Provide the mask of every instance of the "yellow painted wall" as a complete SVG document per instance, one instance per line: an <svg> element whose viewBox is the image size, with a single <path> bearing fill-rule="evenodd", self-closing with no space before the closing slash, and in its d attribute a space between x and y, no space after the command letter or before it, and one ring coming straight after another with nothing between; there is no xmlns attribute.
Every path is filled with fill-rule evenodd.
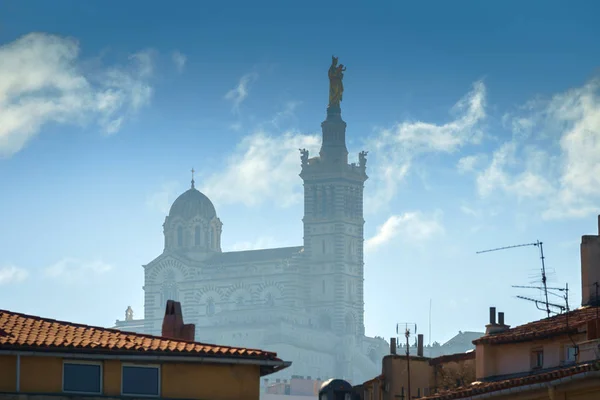
<svg viewBox="0 0 600 400"><path fill-rule="evenodd" d="M120 396L121 392L121 362L117 360L105 360L103 364L103 394L108 396L112 395L116 396Z"/></svg>
<svg viewBox="0 0 600 400"><path fill-rule="evenodd" d="M208 398L216 400L237 399L242 400L259 399L260 370L258 366L240 365L170 363L161 365L161 397L174 398ZM62 372L63 358L21 356L21 391L32 393L62 393ZM103 394L107 396L119 396L121 388L121 362L117 360L105 360L103 364ZM0 392L14 392L16 388L16 356L0 356Z"/></svg>
<svg viewBox="0 0 600 400"><path fill-rule="evenodd" d="M162 396L173 398L207 398L216 400L235 399L244 400L259 399L259 388L260 372L258 366L240 365L164 364L162 368Z"/></svg>
<svg viewBox="0 0 600 400"><path fill-rule="evenodd" d="M0 355L0 392L11 392L16 390L16 356L12 356Z"/></svg>
<svg viewBox="0 0 600 400"><path fill-rule="evenodd" d="M20 388L22 392L29 392L60 393L62 390L62 359L51 357L39 357L21 356L21 371L20 375L21 381L21 386Z"/></svg>

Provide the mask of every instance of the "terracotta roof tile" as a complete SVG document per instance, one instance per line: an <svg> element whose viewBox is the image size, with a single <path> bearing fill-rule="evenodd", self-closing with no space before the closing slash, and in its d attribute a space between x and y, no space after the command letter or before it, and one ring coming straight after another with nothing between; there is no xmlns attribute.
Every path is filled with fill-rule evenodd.
<svg viewBox="0 0 600 400"><path fill-rule="evenodd" d="M222 346L203 343L185 341L134 333L55 320L12 312L0 309L0 350L43 351L74 351L86 353L141 354L184 356L210 356L217 357L222 356L280 361L276 353L253 349Z"/></svg>
<svg viewBox="0 0 600 400"><path fill-rule="evenodd" d="M576 365L571 367L563 368L550 371L542 371L536 374L523 377L490 382L478 382L466 387L456 389L421 398L421 400L443 400L460 399L487 393L538 383L546 382L591 371L600 371L600 360L596 362Z"/></svg>
<svg viewBox="0 0 600 400"><path fill-rule="evenodd" d="M586 307L537 321L518 326L503 332L484 336L473 341L473 344L496 344L527 341L544 338L575 332L577 328L596 318L597 313L600 313L597 307ZM569 322L567 327L567 317Z"/></svg>

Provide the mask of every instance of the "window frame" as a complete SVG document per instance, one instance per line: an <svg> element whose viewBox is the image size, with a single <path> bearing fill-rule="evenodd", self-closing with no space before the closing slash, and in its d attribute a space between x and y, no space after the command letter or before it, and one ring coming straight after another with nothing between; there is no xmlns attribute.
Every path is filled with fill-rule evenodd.
<svg viewBox="0 0 600 400"><path fill-rule="evenodd" d="M121 396L130 397L160 398L162 389L161 382L162 375L161 364L148 364L126 363L121 363L121 374L120 378L121 382L120 387ZM158 370L158 393L155 395L144 394L126 393L123 392L124 380L124 369L128 367L131 368L141 368L154 369Z"/></svg>
<svg viewBox="0 0 600 400"><path fill-rule="evenodd" d="M103 372L103 362L101 361L75 360L77 359L63 359L62 367L61 382L61 389L63 393L76 394L88 394L103 395L103 387L104 389L103 380L104 377ZM89 391L73 391L65 390L65 364L80 365L90 365L99 366L100 371L99 378L100 388L99 392Z"/></svg>
<svg viewBox="0 0 600 400"><path fill-rule="evenodd" d="M577 350L576 346L570 345L571 344L565 346L564 361L565 364L571 364L576 363L577 359ZM571 352L572 352L573 359L568 358Z"/></svg>
<svg viewBox="0 0 600 400"><path fill-rule="evenodd" d="M532 364L531 368L534 369L542 369L544 365L544 349L539 347L537 348L532 349L531 354L531 364ZM537 363L541 354L541 365Z"/></svg>

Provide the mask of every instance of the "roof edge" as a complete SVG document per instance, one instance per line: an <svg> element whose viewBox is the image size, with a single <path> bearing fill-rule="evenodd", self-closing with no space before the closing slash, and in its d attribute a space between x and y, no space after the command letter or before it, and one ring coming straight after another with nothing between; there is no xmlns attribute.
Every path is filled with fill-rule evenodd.
<svg viewBox="0 0 600 400"><path fill-rule="evenodd" d="M18 312L0 309L0 314L4 313L8 315L15 315L24 318L37 320L49 323L55 323L85 329L90 329L126 335L130 335L143 338L163 340L167 340L173 342L193 344L197 344L207 346L225 348L235 350L239 350L254 351L262 354L261 357L277 357L277 353L270 351L260 349L231 346L218 344L169 338L167 337L134 332L115 328L109 328L59 320L49 318L26 314ZM46 351L55 351L55 349L64 349L64 347L57 347L37 347ZM11 334L9 331L5 331L9 334ZM0 351L2 351L1 346Z"/></svg>
<svg viewBox="0 0 600 400"><path fill-rule="evenodd" d="M273 359L227 356L196 356L168 355L162 354L158 355L154 354L124 354L116 351L109 353L99 353L68 351L7 350L0 349L0 355L12 355L44 357L52 357L73 358L83 360L108 360L169 362L197 363L255 365L263 367L267 367L282 368L291 365L291 362L287 362L277 358Z"/></svg>

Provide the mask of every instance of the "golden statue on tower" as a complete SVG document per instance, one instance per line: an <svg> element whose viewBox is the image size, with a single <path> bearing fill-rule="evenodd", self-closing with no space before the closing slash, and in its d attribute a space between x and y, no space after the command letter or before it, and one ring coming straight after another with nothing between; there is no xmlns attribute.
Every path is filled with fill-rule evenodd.
<svg viewBox="0 0 600 400"><path fill-rule="evenodd" d="M329 99L329 109L340 109L340 103L342 100L344 88L343 85L343 73L346 69L343 64L338 65L338 58L332 55L332 62L328 72L330 82Z"/></svg>

